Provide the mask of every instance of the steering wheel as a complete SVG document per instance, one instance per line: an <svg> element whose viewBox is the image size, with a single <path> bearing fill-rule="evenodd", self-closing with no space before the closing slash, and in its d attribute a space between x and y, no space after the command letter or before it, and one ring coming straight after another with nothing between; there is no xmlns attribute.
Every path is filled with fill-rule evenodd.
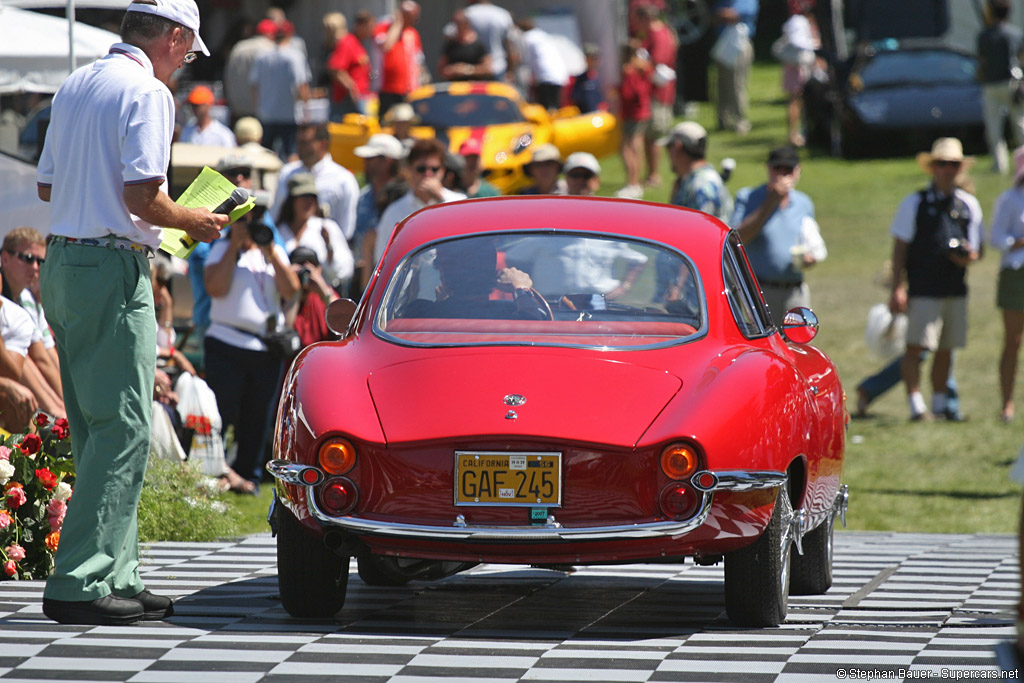
<svg viewBox="0 0 1024 683"><path fill-rule="evenodd" d="M542 294L532 287L527 288L518 288L515 292L525 292L537 305L538 310L542 313L547 320L553 321L555 318L551 307Z"/></svg>

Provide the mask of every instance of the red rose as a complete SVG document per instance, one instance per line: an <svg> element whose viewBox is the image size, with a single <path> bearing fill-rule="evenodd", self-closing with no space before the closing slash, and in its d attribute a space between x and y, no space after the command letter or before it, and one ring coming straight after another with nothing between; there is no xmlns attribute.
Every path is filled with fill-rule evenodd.
<svg viewBox="0 0 1024 683"><path fill-rule="evenodd" d="M67 419L63 418L60 418L55 421L52 432L58 440L64 440L69 434L69 425Z"/></svg>
<svg viewBox="0 0 1024 683"><path fill-rule="evenodd" d="M27 434L21 442L19 448L26 456L33 456L40 450L42 443L41 437L36 434Z"/></svg>
<svg viewBox="0 0 1024 683"><path fill-rule="evenodd" d="M35 417L35 424L39 427L45 427L49 422L49 417L45 413L39 412Z"/></svg>
<svg viewBox="0 0 1024 683"><path fill-rule="evenodd" d="M46 468L35 470L35 475L37 479L47 490L52 490L58 483L56 475Z"/></svg>

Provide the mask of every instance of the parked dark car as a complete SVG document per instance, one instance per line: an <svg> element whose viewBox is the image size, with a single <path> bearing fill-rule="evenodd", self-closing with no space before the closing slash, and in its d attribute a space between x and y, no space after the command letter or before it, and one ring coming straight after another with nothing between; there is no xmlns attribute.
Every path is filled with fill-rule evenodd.
<svg viewBox="0 0 1024 683"><path fill-rule="evenodd" d="M846 68L838 68L834 84L811 82L805 93L809 143L828 148L835 154L845 156L886 155L928 149L934 139L943 136L958 136L970 153L983 153L985 149L981 88L976 79L977 61L973 55L932 41L900 41L889 39L862 47Z"/></svg>

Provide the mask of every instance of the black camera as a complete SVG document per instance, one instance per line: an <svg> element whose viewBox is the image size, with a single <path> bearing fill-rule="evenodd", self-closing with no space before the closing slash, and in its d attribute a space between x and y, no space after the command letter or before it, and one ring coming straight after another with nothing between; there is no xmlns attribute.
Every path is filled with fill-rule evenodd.
<svg viewBox="0 0 1024 683"><path fill-rule="evenodd" d="M248 228L252 241L259 246L269 245L273 240L273 232L270 227L261 221L254 220L248 224Z"/></svg>
<svg viewBox="0 0 1024 683"><path fill-rule="evenodd" d="M298 276L301 287L305 288L309 284L311 276L311 273L308 267L303 267L298 270Z"/></svg>
<svg viewBox="0 0 1024 683"><path fill-rule="evenodd" d="M950 254L965 257L969 256L970 251L967 242L958 238L950 238L947 245L947 249Z"/></svg>

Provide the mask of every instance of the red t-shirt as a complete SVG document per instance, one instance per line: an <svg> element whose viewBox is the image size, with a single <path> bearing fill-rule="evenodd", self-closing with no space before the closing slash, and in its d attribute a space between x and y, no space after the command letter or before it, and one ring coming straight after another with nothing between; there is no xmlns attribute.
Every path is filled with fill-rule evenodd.
<svg viewBox="0 0 1024 683"><path fill-rule="evenodd" d="M315 293L310 293L303 301L297 314L294 324L295 329L299 336L303 347L316 342L332 339L332 334L326 325L325 313L327 308L320 296Z"/></svg>
<svg viewBox="0 0 1024 683"><path fill-rule="evenodd" d="M621 108L621 116L628 121L649 121L652 115L651 98L652 84L650 80L650 72L646 70L641 70L628 63L623 69L620 86Z"/></svg>
<svg viewBox="0 0 1024 683"><path fill-rule="evenodd" d="M651 31L644 42L644 46L649 53L654 64L665 64L675 69L677 54L677 44L674 36L667 25L661 22L660 26ZM675 99L675 80L665 85L653 88L652 93L653 99L664 104L672 104Z"/></svg>
<svg viewBox="0 0 1024 683"><path fill-rule="evenodd" d="M352 77L358 91L357 95L361 97L369 94L370 82L370 62L369 57L358 38L353 33L348 33L342 40L338 42L327 63L327 69L334 71L345 71ZM336 81L332 79L332 91L331 100L337 102L345 100L349 94L347 89Z"/></svg>
<svg viewBox="0 0 1024 683"><path fill-rule="evenodd" d="M399 39L389 51L383 52L381 92L406 95L419 85L418 64L422 50L419 33L413 27L404 27ZM378 46L383 46L391 21L380 23L375 31L375 40Z"/></svg>

